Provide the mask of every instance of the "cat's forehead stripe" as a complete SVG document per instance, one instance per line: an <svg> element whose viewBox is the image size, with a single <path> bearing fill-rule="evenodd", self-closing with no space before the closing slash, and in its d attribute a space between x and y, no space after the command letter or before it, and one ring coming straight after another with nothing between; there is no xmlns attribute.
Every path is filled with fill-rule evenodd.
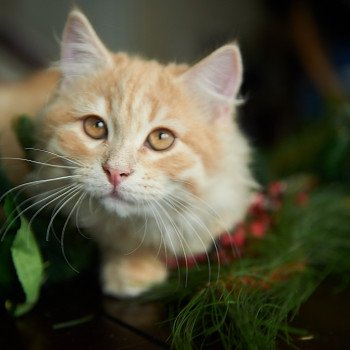
<svg viewBox="0 0 350 350"><path fill-rule="evenodd" d="M107 107L106 99L102 96L88 96L88 98L84 98L79 101L77 101L76 112L78 114L78 118L84 115L94 114L102 117L107 117L108 114Z"/></svg>
<svg viewBox="0 0 350 350"><path fill-rule="evenodd" d="M120 100L114 99L111 104L112 108L110 114L112 117L117 129L122 128L122 129L126 128L127 130L134 129L138 129L140 125L144 125L144 122L148 120L148 117L152 110L152 104L148 100L137 99L135 103L130 97L126 98L125 96L124 100Z"/></svg>
<svg viewBox="0 0 350 350"><path fill-rule="evenodd" d="M144 117L148 110L148 114L150 109L150 104L148 100L145 97L145 91L141 87L133 93L133 97L129 102L130 106L129 110L131 115L140 114Z"/></svg>
<svg viewBox="0 0 350 350"><path fill-rule="evenodd" d="M167 109L165 106L159 107L158 103L153 103L154 109L153 108L150 114L149 112L149 120L154 122L155 123L162 123L164 120L167 114Z"/></svg>
<svg viewBox="0 0 350 350"><path fill-rule="evenodd" d="M98 115L101 116L106 117L108 115L107 106L107 102L105 98L106 97L98 96L95 103L95 107L98 112Z"/></svg>

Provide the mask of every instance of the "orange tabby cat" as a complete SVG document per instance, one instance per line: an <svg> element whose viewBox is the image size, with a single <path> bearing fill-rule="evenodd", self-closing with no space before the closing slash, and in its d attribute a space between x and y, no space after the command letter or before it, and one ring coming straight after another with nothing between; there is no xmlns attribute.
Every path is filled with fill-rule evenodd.
<svg viewBox="0 0 350 350"><path fill-rule="evenodd" d="M85 228L100 246L102 257L102 283L104 292L117 296L136 296L165 279L167 274L166 261L207 251L222 232L233 228L243 217L251 199L252 190L255 185L249 170L249 148L234 119L237 96L242 76L242 67L239 48L234 44L223 46L192 67L172 64L166 65L123 54L113 54L105 48L82 13L74 9L69 16L63 36L59 73L52 71L36 77L33 81L14 87L13 94L1 101L4 116L20 112L33 113L42 108L36 121L38 133L36 146L33 155L38 164L27 179L29 188L41 196L36 197L38 207L55 206L69 217L77 217L78 225ZM7 136L8 130L2 133L1 145L4 155L16 156L15 150L7 148L13 141ZM1 129L8 128L8 119Z"/></svg>

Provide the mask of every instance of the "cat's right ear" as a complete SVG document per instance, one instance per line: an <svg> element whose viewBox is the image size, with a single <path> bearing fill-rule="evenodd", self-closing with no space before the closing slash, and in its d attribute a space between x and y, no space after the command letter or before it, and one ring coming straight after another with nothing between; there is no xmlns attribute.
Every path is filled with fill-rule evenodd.
<svg viewBox="0 0 350 350"><path fill-rule="evenodd" d="M180 78L187 87L195 99L200 102L210 115L219 116L225 115L231 118L231 112L233 107L237 100L237 96L242 80L242 62L239 47L234 43L221 47L195 65L189 68Z"/></svg>
<svg viewBox="0 0 350 350"><path fill-rule="evenodd" d="M61 49L60 67L63 78L63 84L81 76L85 76L94 71L112 64L112 60L111 56L106 48L98 37L88 20L79 10L73 10L69 15L63 34Z"/></svg>

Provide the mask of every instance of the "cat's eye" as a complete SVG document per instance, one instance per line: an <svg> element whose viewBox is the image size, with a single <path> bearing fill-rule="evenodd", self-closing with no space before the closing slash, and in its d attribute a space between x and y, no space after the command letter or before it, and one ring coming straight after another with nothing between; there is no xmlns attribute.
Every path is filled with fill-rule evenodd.
<svg viewBox="0 0 350 350"><path fill-rule="evenodd" d="M158 151L163 151L169 149L173 144L175 140L175 138L174 134L170 131L166 129L156 129L150 133L147 139L147 141L149 145L153 150Z"/></svg>
<svg viewBox="0 0 350 350"><path fill-rule="evenodd" d="M86 117L85 117L83 121L83 125L85 133L90 137L97 140L106 139L108 134L108 130L105 122L99 117L95 115L90 115Z"/></svg>

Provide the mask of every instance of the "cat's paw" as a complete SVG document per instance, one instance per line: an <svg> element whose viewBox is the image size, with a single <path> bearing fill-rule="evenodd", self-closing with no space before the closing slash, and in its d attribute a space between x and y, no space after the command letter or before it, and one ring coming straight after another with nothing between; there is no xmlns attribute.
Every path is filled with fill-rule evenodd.
<svg viewBox="0 0 350 350"><path fill-rule="evenodd" d="M164 264L153 256L144 254L139 254L137 255L132 255L109 257L102 266L102 289L105 294L117 297L135 297L150 289L153 285L163 282L167 276L167 271Z"/></svg>

